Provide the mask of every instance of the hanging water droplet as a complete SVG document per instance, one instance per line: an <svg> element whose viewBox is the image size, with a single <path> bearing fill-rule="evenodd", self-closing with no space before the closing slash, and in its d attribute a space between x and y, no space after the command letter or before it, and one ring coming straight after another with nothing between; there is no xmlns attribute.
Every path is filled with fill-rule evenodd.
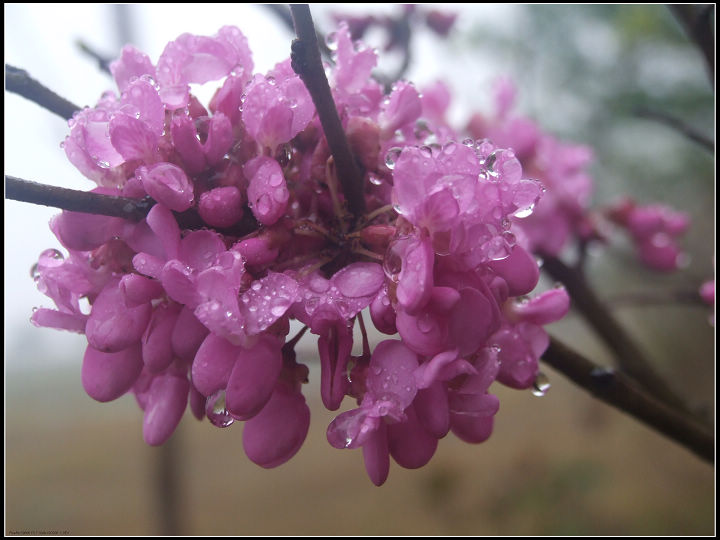
<svg viewBox="0 0 720 540"><path fill-rule="evenodd" d="M432 157L432 151L431 147L427 146L422 146L418 149L423 157L430 158Z"/></svg>
<svg viewBox="0 0 720 540"><path fill-rule="evenodd" d="M226 409L225 398L225 390L219 390L206 399L206 415L211 423L217 427L227 427L233 423L234 419Z"/></svg>
<svg viewBox="0 0 720 540"><path fill-rule="evenodd" d="M387 153L385 159L385 163L388 169L393 170L398 159L402 151L402 149L398 147L392 147Z"/></svg>
<svg viewBox="0 0 720 540"><path fill-rule="evenodd" d="M381 177L371 173L368 174L368 179L371 184L378 186L382 185L383 181Z"/></svg>
<svg viewBox="0 0 720 540"><path fill-rule="evenodd" d="M394 240L389 246L383 262L383 269L387 277L394 281L398 281L398 276L402 269L402 258L400 252L401 245L399 240Z"/></svg>
<svg viewBox="0 0 720 540"><path fill-rule="evenodd" d="M540 397L544 396L549 390L551 385L547 376L541 372L538 372L534 382L532 391L533 395Z"/></svg>
<svg viewBox="0 0 720 540"><path fill-rule="evenodd" d="M36 264L33 264L30 270L30 274L31 278L35 281L39 281L40 275L39 267L38 263L34 263Z"/></svg>
<svg viewBox="0 0 720 540"><path fill-rule="evenodd" d="M467 138L462 141L463 146L472 147L476 144L472 138Z"/></svg>

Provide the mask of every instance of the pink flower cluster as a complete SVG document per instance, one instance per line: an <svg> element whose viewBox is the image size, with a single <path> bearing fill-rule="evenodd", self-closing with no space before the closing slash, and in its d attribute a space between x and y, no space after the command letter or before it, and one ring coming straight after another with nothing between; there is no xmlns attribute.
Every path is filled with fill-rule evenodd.
<svg viewBox="0 0 720 540"><path fill-rule="evenodd" d="M512 82L505 77L496 79L494 90L495 112L490 115L473 114L468 124L468 131L475 137L487 137L499 146L513 149L521 163L526 174L540 181L546 190L541 202L533 212L518 222L518 226L525 235L532 251L547 256L557 256L575 238L587 240L598 236L588 210L594 184L586 168L594 156L587 146L565 143L542 131L533 120L513 112L516 90Z"/></svg>
<svg viewBox="0 0 720 540"><path fill-rule="evenodd" d="M667 272L676 270L682 266L685 257L678 243L678 239L686 232L690 224L690 218L684 213L676 211L664 205L657 204L642 206L637 205L633 200L625 198L605 210L610 220L628 232L634 244L640 259L647 266L655 270Z"/></svg>
<svg viewBox="0 0 720 540"><path fill-rule="evenodd" d="M544 191L540 183L526 178L517 154L485 139L462 141L444 120L448 92L438 85L421 94L411 83L399 82L387 96L371 76L377 53L352 41L346 26L336 33L336 63L329 71L332 90L351 148L363 170L366 216L348 216L331 155L308 92L286 60L264 75L255 73L246 40L237 28L223 27L214 38L185 35L168 44L157 63L129 46L111 67L121 94L105 93L96 106L77 112L63 146L70 160L105 193L157 201L145 219L136 223L117 218L63 211L50 225L69 255L45 250L33 271L40 290L54 300L57 309L37 309L32 317L34 324L85 333L88 343L82 366L82 383L89 396L104 403L131 392L144 412L143 435L148 444L162 444L171 436L186 409L220 427L244 421L243 444L247 457L262 467L276 467L291 458L302 447L311 416L301 389L310 371L296 360L294 347L306 328L317 337L322 401L329 410L338 410L348 395L357 405L339 414L326 431L331 446L362 449L369 477L379 486L387 478L391 456L402 467L417 468L429 462L440 440L450 432L474 444L489 438L499 399L488 391L494 381L519 389L532 387L549 338L542 326L562 318L569 308L568 294L560 287L529 297L540 277L526 220ZM190 92L190 85L223 80L207 109ZM365 309L377 331L389 336L370 349L362 314ZM355 322L363 332L363 353L352 355ZM307 327L288 340L291 319ZM584 161L573 153L565 170ZM182 225L190 213L200 225Z"/></svg>

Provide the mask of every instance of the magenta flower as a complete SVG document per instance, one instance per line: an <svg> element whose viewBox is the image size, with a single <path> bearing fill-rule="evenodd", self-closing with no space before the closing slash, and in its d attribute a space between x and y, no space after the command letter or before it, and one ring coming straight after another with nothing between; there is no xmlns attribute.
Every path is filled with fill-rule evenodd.
<svg viewBox="0 0 720 540"><path fill-rule="evenodd" d="M641 261L649 268L660 271L672 271L678 269L683 264L684 256L676 240L685 233L690 225L689 216L663 205L638 206L635 202L628 198L617 203L606 211L611 220L628 231L634 243Z"/></svg>
<svg viewBox="0 0 720 540"><path fill-rule="evenodd" d="M361 448L369 477L378 486L387 480L391 460L406 469L425 466L449 432L473 444L489 438L500 401L489 391L494 381L516 388L530 388L538 374L538 360L549 344L543 326L559 319L569 310L569 298L562 288L527 297L537 286L540 270L530 250L557 251L585 211L588 180L583 169L588 157L583 150L554 143L528 123L512 120L512 88L499 88L494 140L465 140L445 121L450 95L440 83L421 93L409 82L398 82L387 95L371 76L378 54L352 41L346 24L334 35L335 64L327 69L343 126L362 173L366 215L350 216L337 169L308 91L286 60L264 75L254 73L247 41L236 27L223 27L214 38L185 34L168 44L155 66L146 55L128 46L111 68L121 95L105 94L96 107L75 114L64 150L80 171L98 184L97 192L155 201L146 218L136 224L119 218L64 212L50 226L70 255L44 251L34 272L39 288L53 300L57 309L38 309L32 317L35 324L85 333L88 343L82 367L82 387L97 401L111 401L131 391L144 414L142 433L147 444L161 445L172 435L187 407L196 418L222 428L243 421L243 447L248 458L263 468L280 466L299 451L309 430L310 412L302 391L309 370L296 362L294 348L305 329L316 335L321 399L327 409L339 412L326 431L329 443L336 448ZM218 89L207 107L190 93L190 84L218 81ZM453 19L435 14L427 21L443 34ZM365 321L389 337L371 347ZM362 334L362 355L353 355L355 324ZM306 327L288 340L292 320ZM342 411L347 396L356 402Z"/></svg>

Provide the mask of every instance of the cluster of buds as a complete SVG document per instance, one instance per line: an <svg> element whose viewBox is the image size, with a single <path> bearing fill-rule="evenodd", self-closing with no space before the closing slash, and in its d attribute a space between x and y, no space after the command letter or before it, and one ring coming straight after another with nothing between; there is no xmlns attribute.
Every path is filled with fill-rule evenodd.
<svg viewBox="0 0 720 540"><path fill-rule="evenodd" d="M69 160L105 194L156 202L143 221L64 211L50 225L68 254L45 250L33 271L39 288L55 302L56 309L37 309L32 318L34 324L85 333L88 343L82 366L82 383L89 396L106 403L131 391L144 413L143 436L149 445L163 444L172 434L186 410L220 428L244 421L243 446L248 458L262 467L276 467L298 452L308 432L310 412L301 391L310 371L297 361L294 346L306 329L317 336L322 401L329 410L339 410L347 395L356 406L339 414L326 430L331 446L362 449L368 475L377 486L386 481L391 457L402 467L419 468L430 460L440 439L451 433L473 444L489 438L499 399L488 391L493 381L519 389L532 388L538 376L538 360L550 341L542 326L564 317L570 301L563 287L530 296L540 279L528 219L546 190L539 181L527 178L516 152L489 140L463 138L444 121L448 91L437 85L421 94L410 82L398 82L388 94L371 76L377 52L352 41L347 26L340 26L332 41L336 61L327 71L340 119L362 175L363 215L353 215L310 94L287 60L265 74L255 74L247 41L238 28L224 26L213 38L183 34L165 48L157 63L129 45L110 67L121 94L105 93L95 107L76 112L63 145ZM207 107L190 93L190 84L223 81ZM370 348L362 312L386 338ZM362 354L353 356L353 332L356 322L363 334ZM303 328L290 338L291 321Z"/></svg>

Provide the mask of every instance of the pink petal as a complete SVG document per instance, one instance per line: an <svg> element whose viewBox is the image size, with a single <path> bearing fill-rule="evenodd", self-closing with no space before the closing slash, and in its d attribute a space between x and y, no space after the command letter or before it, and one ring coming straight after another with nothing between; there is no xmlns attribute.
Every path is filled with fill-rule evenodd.
<svg viewBox="0 0 720 540"><path fill-rule="evenodd" d="M199 348L192 364L192 382L195 388L205 396L209 396L227 386L230 375L240 352L241 348L214 334L209 334Z"/></svg>
<svg viewBox="0 0 720 540"><path fill-rule="evenodd" d="M283 464L295 455L302 445L306 437L310 423L310 411L301 392L293 392L283 384L278 384L275 389L269 401L258 414L246 422L243 431L243 449L251 461L265 468L272 468Z"/></svg>
<svg viewBox="0 0 720 540"><path fill-rule="evenodd" d="M89 344L97 350L105 352L119 352L139 341L149 322L152 310L150 303L143 304L133 307L128 307L125 303L123 294L116 282L105 287L93 303L91 312L86 325L86 333Z"/></svg>
<svg viewBox="0 0 720 540"><path fill-rule="evenodd" d="M111 353L106 353L96 350L91 345L87 347L83 360L81 375L83 387L89 396L98 401L103 402L111 401L121 396L131 389L141 372L143 364L140 344L139 342L126 349Z"/></svg>
<svg viewBox="0 0 720 540"><path fill-rule="evenodd" d="M136 176L141 179L144 188L149 195L172 210L181 212L191 207L194 200L193 185L181 168L170 163L161 162L149 167L141 167L136 170Z"/></svg>
<svg viewBox="0 0 720 540"><path fill-rule="evenodd" d="M262 336L252 349L241 349L237 355L237 359L228 380L226 391L226 408L237 419L246 420L258 414L270 399L282 367L282 356L280 347L275 339L268 336Z"/></svg>
<svg viewBox="0 0 720 540"><path fill-rule="evenodd" d="M381 486L386 480L388 476L390 468L387 428L386 424L381 422L377 430L373 431L362 446L365 466L368 475L373 483L377 486Z"/></svg>
<svg viewBox="0 0 720 540"><path fill-rule="evenodd" d="M181 306L176 303L162 304L154 308L153 312L142 339L142 351L144 363L149 372L157 373L166 369L172 362L174 358L170 338L176 323Z"/></svg>
<svg viewBox="0 0 720 540"><path fill-rule="evenodd" d="M407 421L395 423L388 426L388 440L390 453L395 461L402 467L412 469L419 468L427 464L434 454L439 441L427 431L418 420L414 407L410 406L406 411Z"/></svg>
<svg viewBox="0 0 720 540"><path fill-rule="evenodd" d="M143 436L146 443L153 446L161 445L168 440L179 423L187 406L190 384L187 379L171 375L162 375L154 377L150 388L148 402L144 411Z"/></svg>

